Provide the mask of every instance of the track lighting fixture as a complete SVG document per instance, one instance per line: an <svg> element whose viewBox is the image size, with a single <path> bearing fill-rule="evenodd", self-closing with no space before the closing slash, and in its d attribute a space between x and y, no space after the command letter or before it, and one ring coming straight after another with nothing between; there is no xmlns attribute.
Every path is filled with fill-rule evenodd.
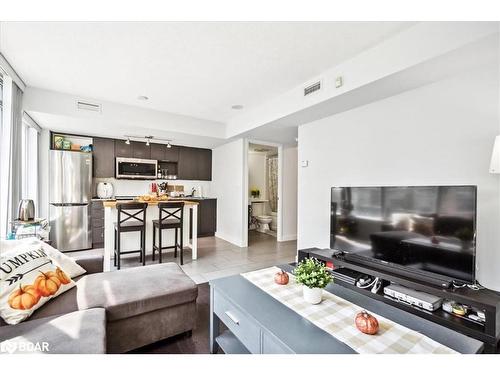
<svg viewBox="0 0 500 375"><path fill-rule="evenodd" d="M144 139L146 140L146 146L150 146L153 139L166 142L166 147L168 148L172 148L171 140L163 138L157 138L151 135L145 136L127 135L122 136L126 138L125 143L125 144L130 145L131 143L131 139L135 139L139 140Z"/></svg>

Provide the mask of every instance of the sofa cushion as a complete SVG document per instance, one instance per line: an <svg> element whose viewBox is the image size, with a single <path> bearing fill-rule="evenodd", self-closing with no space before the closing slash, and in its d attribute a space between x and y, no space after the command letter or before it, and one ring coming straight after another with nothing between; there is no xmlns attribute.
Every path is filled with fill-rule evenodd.
<svg viewBox="0 0 500 375"><path fill-rule="evenodd" d="M3 352L10 352L25 353L26 350L52 354L57 353L63 354L68 353L72 353L101 354L106 352L106 323L105 310L98 308L82 311L78 311L63 315L29 321L13 326L5 326L0 328L0 341L2 346Z"/></svg>
<svg viewBox="0 0 500 375"><path fill-rule="evenodd" d="M196 285L182 270L176 263L165 263L143 267L130 268L118 271L87 275L83 276L77 283L77 302L79 310L97 307L105 308L108 322L130 317L168 307L196 301L198 290Z"/></svg>

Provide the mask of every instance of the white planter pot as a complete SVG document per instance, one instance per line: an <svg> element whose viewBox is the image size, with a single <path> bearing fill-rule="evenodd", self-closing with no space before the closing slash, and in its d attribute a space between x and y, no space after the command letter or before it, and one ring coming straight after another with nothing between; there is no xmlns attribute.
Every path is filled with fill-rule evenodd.
<svg viewBox="0 0 500 375"><path fill-rule="evenodd" d="M322 298L322 293L323 289L319 288L310 288L304 285L303 286L303 296L305 301L312 304L318 304L321 302Z"/></svg>

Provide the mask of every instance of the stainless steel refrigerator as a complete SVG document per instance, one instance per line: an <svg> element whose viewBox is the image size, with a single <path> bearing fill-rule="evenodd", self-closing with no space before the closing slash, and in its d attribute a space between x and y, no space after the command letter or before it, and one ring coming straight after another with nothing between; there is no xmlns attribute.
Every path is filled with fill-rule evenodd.
<svg viewBox="0 0 500 375"><path fill-rule="evenodd" d="M49 161L50 187L49 185L50 223L51 230L50 235L53 246L61 251L88 249L92 247L91 226L91 210L90 206L92 181L92 154L88 153L56 150L51 150Z"/></svg>

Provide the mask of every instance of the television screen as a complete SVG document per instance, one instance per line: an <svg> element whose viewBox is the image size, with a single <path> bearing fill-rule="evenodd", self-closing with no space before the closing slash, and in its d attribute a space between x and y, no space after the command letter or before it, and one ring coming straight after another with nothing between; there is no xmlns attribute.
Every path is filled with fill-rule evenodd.
<svg viewBox="0 0 500 375"><path fill-rule="evenodd" d="M430 276L434 275L464 282L473 282L475 278L476 192L476 186L415 186L413 187L334 187L331 191L331 248L349 253L348 256L379 264L403 267L411 272L424 273Z"/></svg>

